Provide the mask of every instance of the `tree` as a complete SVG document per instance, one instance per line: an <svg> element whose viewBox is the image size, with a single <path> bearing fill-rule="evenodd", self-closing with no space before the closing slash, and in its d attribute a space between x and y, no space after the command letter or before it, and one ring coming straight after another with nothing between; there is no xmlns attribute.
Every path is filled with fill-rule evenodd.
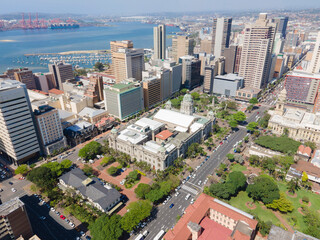
<svg viewBox="0 0 320 240"><path fill-rule="evenodd" d="M218 133L221 129L221 128L216 122L214 125L213 123L212 132L214 133Z"/></svg>
<svg viewBox="0 0 320 240"><path fill-rule="evenodd" d="M243 164L244 162L243 156L239 154L236 154L234 157L235 161L240 164Z"/></svg>
<svg viewBox="0 0 320 240"><path fill-rule="evenodd" d="M19 166L18 166L16 170L15 169L15 174L19 174L26 175L28 173L29 169L28 165L27 164L23 164Z"/></svg>
<svg viewBox="0 0 320 240"><path fill-rule="evenodd" d="M304 145L311 148L313 152L316 148L316 144L313 142L309 141L304 144Z"/></svg>
<svg viewBox="0 0 320 240"><path fill-rule="evenodd" d="M267 128L268 126L269 118L270 120L271 116L272 115L266 114L259 120L259 125L263 128Z"/></svg>
<svg viewBox="0 0 320 240"><path fill-rule="evenodd" d="M145 199L146 194L148 194L151 190L151 186L147 184L143 183L140 183L134 191L136 195L138 198Z"/></svg>
<svg viewBox="0 0 320 240"><path fill-rule="evenodd" d="M184 88L180 90L180 93L183 95L185 95L189 90L185 88Z"/></svg>
<svg viewBox="0 0 320 240"><path fill-rule="evenodd" d="M141 176L140 173L139 174L137 170L135 170L131 172L128 174L128 177L134 181L139 180Z"/></svg>
<svg viewBox="0 0 320 240"><path fill-rule="evenodd" d="M280 197L279 188L272 178L266 175L262 175L260 176L259 176L254 179L254 183L248 186L247 189L248 195L254 199L255 200L260 200L265 204L269 204L273 202L273 200L281 198Z"/></svg>
<svg viewBox="0 0 320 240"><path fill-rule="evenodd" d="M133 202L129 204L127 208L128 212L124 214L120 222L121 222L122 229L128 232L131 232L136 225L142 220L146 218L151 215L150 214L152 209L152 205L150 201L144 200L138 200L140 201Z"/></svg>
<svg viewBox="0 0 320 240"><path fill-rule="evenodd" d="M104 69L104 65L100 62L96 62L94 66L94 68L100 71L103 71Z"/></svg>
<svg viewBox="0 0 320 240"><path fill-rule="evenodd" d="M299 189L299 183L297 178L293 178L295 179L291 179L287 184L287 188L289 192L294 193L295 193L295 191Z"/></svg>
<svg viewBox="0 0 320 240"><path fill-rule="evenodd" d="M92 167L87 164L84 164L82 171L88 176L92 175L94 171Z"/></svg>
<svg viewBox="0 0 320 240"><path fill-rule="evenodd" d="M289 154L290 153L296 153L298 148L301 144L299 141L296 141L286 136L277 137L273 136L260 136L259 138L255 140L255 143L263 147L268 148L275 151L279 151L280 152Z"/></svg>
<svg viewBox="0 0 320 240"><path fill-rule="evenodd" d="M228 122L230 127L234 129L235 128L237 128L238 124L239 123L235 120L233 119Z"/></svg>
<svg viewBox="0 0 320 240"><path fill-rule="evenodd" d="M122 236L123 231L120 224L121 218L122 217L116 214L115 214L110 217L108 215L104 214L101 217L97 218L93 224L89 225L90 232L94 240L111 240L118 239Z"/></svg>
<svg viewBox="0 0 320 240"><path fill-rule="evenodd" d="M60 162L62 163L60 163L62 168L65 169L69 169L72 165L72 161L68 159L65 159Z"/></svg>
<svg viewBox="0 0 320 240"><path fill-rule="evenodd" d="M273 200L273 202L269 204L265 205L269 208L271 208L275 210L278 210L283 213L292 212L294 208L292 202L287 199L286 198L284 193L280 193L280 198L278 199Z"/></svg>
<svg viewBox="0 0 320 240"><path fill-rule="evenodd" d="M289 131L288 128L284 128L283 133L284 136L288 136L289 135Z"/></svg>
<svg viewBox="0 0 320 240"><path fill-rule="evenodd" d="M210 193L214 196L218 197L219 198L226 199L230 199L230 197L235 195L236 191L235 186L231 183L215 183L217 184L212 184L209 188Z"/></svg>
<svg viewBox="0 0 320 240"><path fill-rule="evenodd" d="M251 132L254 132L258 125L258 123L256 122L250 122L246 127L247 130Z"/></svg>
<svg viewBox="0 0 320 240"><path fill-rule="evenodd" d="M78 156L82 158L87 160L92 159L94 159L96 156L97 155L101 153L101 144L95 141L93 141L87 144L81 149L80 150Z"/></svg>
<svg viewBox="0 0 320 240"><path fill-rule="evenodd" d="M107 172L109 172L107 173L113 176L117 175L117 174L119 170L117 167L111 166L112 167L108 168Z"/></svg>
<svg viewBox="0 0 320 240"><path fill-rule="evenodd" d="M171 103L174 108L179 108L180 107L181 101L177 99L173 99L172 98Z"/></svg>
<svg viewBox="0 0 320 240"><path fill-rule="evenodd" d="M160 189L153 189L145 195L145 199L149 199L148 200L155 203L162 199L165 195Z"/></svg>
<svg viewBox="0 0 320 240"><path fill-rule="evenodd" d="M242 172L238 171L233 171L235 172L232 172L228 175L227 182L232 183L234 185L236 192L238 192L242 190L245 190L247 184L246 182L247 178L246 177Z"/></svg>
<svg viewBox="0 0 320 240"><path fill-rule="evenodd" d="M238 123L241 122L245 121L246 119L246 115L241 111L239 111L234 114L233 115L233 119L237 121Z"/></svg>
<svg viewBox="0 0 320 240"><path fill-rule="evenodd" d="M235 157L234 159L234 154L227 153L229 154L225 155L227 156L228 160L233 161L234 161Z"/></svg>
<svg viewBox="0 0 320 240"><path fill-rule="evenodd" d="M308 176L304 170L302 174L302 180L301 178L302 182L307 182L308 180Z"/></svg>
<svg viewBox="0 0 320 240"><path fill-rule="evenodd" d="M34 183L40 188L46 191L46 190L51 189L55 186L57 178L57 177L52 171L52 170L44 166L40 166L42 167L38 167L32 170L28 173L27 178L28 180Z"/></svg>
<svg viewBox="0 0 320 240"><path fill-rule="evenodd" d="M114 157L112 156L107 156L103 157L103 158L100 163L101 166L105 166L115 161Z"/></svg>
<svg viewBox="0 0 320 240"><path fill-rule="evenodd" d="M191 94L191 95L193 99L193 100L198 101L200 98L200 94L198 92L194 92L192 93Z"/></svg>
<svg viewBox="0 0 320 240"><path fill-rule="evenodd" d="M258 102L257 98L254 97L250 99L249 102L251 104L257 104Z"/></svg>
<svg viewBox="0 0 320 240"><path fill-rule="evenodd" d="M247 108L247 111L251 112L254 106L253 105L249 105Z"/></svg>

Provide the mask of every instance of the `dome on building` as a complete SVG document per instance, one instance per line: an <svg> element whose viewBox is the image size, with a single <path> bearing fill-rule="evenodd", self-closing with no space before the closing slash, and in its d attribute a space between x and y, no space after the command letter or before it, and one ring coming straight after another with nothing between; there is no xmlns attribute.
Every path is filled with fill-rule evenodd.
<svg viewBox="0 0 320 240"><path fill-rule="evenodd" d="M172 106L172 104L170 100L168 100L165 104L165 108L171 110Z"/></svg>
<svg viewBox="0 0 320 240"><path fill-rule="evenodd" d="M116 128L112 128L111 133L115 134L119 132L118 131Z"/></svg>
<svg viewBox="0 0 320 240"><path fill-rule="evenodd" d="M193 102L192 96L189 94L185 94L183 100L183 102Z"/></svg>

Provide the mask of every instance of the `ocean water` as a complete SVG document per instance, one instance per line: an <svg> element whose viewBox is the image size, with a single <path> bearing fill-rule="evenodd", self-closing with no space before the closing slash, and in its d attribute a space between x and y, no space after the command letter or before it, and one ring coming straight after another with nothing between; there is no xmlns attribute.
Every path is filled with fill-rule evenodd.
<svg viewBox="0 0 320 240"><path fill-rule="evenodd" d="M69 29L55 30L47 29L25 30L17 30L0 32L0 73L2 73L8 68L27 67L35 72L44 72L48 71L47 66L35 63L31 66L31 59L28 63L17 63L17 60L25 59L24 54L51 53L55 53L68 51L87 50L93 50L110 49L110 41L117 40L132 40L135 48L153 48L153 27L156 25L133 22L123 23L111 23L109 27L81 27L77 29ZM167 27L167 36L180 30L174 27ZM167 38L167 45L171 45L171 39Z"/></svg>

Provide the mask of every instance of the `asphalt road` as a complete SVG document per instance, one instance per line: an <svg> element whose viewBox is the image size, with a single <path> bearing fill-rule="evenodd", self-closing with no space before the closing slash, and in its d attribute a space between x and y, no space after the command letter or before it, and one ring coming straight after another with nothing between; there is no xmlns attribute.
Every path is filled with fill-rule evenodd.
<svg viewBox="0 0 320 240"><path fill-rule="evenodd" d="M239 126L239 130L231 134L227 141L217 148L217 150L211 154L209 159L195 172L196 176L185 183L179 191L180 193L178 196L172 195L172 197L166 204L159 207L154 220L149 223L141 232L147 230L150 232L146 238L148 240L153 239L158 232L162 229L166 231L173 227L175 225L177 216L182 215L190 203L191 199L195 197L202 192L203 184L208 175L212 174L215 170L225 158L226 154L230 151L237 142L243 140L247 133L245 126ZM259 109L254 111L247 119L248 123L256 120L257 115L258 116L262 117L266 108L261 106ZM189 194L192 196L187 200L185 199L187 194ZM199 187L198 183L201 179L202 183ZM169 206L173 203L174 205L171 209Z"/></svg>
<svg viewBox="0 0 320 240"><path fill-rule="evenodd" d="M54 240L68 240L75 239L81 235L78 232L70 227L66 222L58 217L54 212L50 211L50 209L43 205L39 205L39 201L36 197L32 196L25 195L20 198L25 204L28 215L30 221L35 234L41 239ZM46 219L42 220L40 219L43 215Z"/></svg>

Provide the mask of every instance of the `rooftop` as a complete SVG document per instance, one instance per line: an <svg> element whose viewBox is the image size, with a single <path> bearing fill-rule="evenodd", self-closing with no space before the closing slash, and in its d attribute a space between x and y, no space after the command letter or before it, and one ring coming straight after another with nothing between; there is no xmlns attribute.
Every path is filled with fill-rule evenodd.
<svg viewBox="0 0 320 240"><path fill-rule="evenodd" d="M5 216L9 214L19 208L24 206L24 203L17 197L16 197L0 205L0 216Z"/></svg>
<svg viewBox="0 0 320 240"><path fill-rule="evenodd" d="M294 164L292 165L292 169L293 168L301 172L305 171L308 175L313 176L319 178L320 178L320 168L312 164L312 163L301 160Z"/></svg>
<svg viewBox="0 0 320 240"><path fill-rule="evenodd" d="M2 90L6 90L12 88L16 88L20 86L23 86L24 84L18 81L14 80L12 80L4 78L5 79L0 78L0 91Z"/></svg>
<svg viewBox="0 0 320 240"><path fill-rule="evenodd" d="M238 74L228 73L230 74L220 75L216 76L215 79L220 79L230 81L234 81L243 80L244 78L237 75Z"/></svg>
<svg viewBox="0 0 320 240"><path fill-rule="evenodd" d="M53 88L54 89L50 89L48 92L53 94L58 95L64 94L64 92L60 90Z"/></svg>
<svg viewBox="0 0 320 240"><path fill-rule="evenodd" d="M134 144L137 144L148 138L148 136L137 131L132 130L128 129L123 129L125 130L121 131L117 138L124 141L128 141Z"/></svg>
<svg viewBox="0 0 320 240"><path fill-rule="evenodd" d="M89 127L92 127L92 124L88 122L84 121L80 121L75 124L67 128L67 129L71 131L76 132L80 131Z"/></svg>
<svg viewBox="0 0 320 240"><path fill-rule="evenodd" d="M85 107L78 115L83 117L87 116L92 118L93 117L98 116L102 114L106 113L106 111L102 109L96 109L88 107Z"/></svg>
<svg viewBox="0 0 320 240"><path fill-rule="evenodd" d="M141 126L141 127L145 127L149 126L151 130L155 130L159 128L164 126L164 124L157 121L153 120L149 118L143 118L139 119L139 120L135 122L135 124Z"/></svg>
<svg viewBox="0 0 320 240"><path fill-rule="evenodd" d="M155 115L153 119L157 121L157 120L162 121L166 123L170 123L174 125L179 126L186 128L189 128L196 118L193 116L188 115L178 112L166 109L160 109Z"/></svg>
<svg viewBox="0 0 320 240"><path fill-rule="evenodd" d="M165 140L172 136L174 134L172 133L168 130L163 130L163 131L159 133L154 137L161 139L161 140Z"/></svg>

